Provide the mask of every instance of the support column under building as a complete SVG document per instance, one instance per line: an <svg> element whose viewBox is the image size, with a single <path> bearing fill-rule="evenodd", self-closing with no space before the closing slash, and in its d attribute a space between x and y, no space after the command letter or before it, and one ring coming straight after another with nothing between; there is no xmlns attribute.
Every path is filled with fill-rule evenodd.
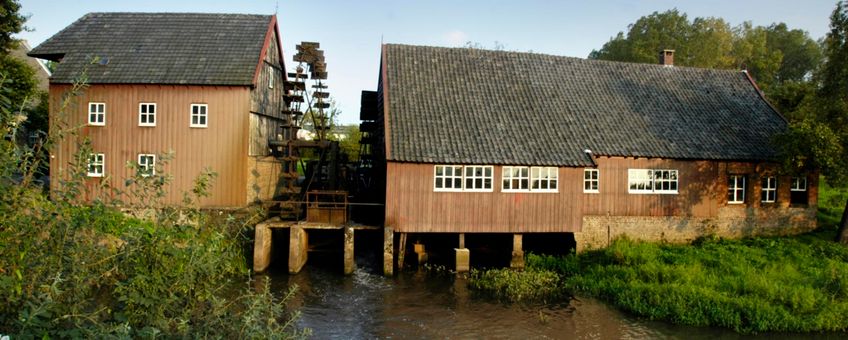
<svg viewBox="0 0 848 340"><path fill-rule="evenodd" d="M294 225L290 227L289 258L288 266L289 268L289 273L294 274L298 273L305 264L307 260L308 242L308 234L302 227Z"/></svg>
<svg viewBox="0 0 848 340"><path fill-rule="evenodd" d="M525 265L522 237L522 234L513 234L513 241L512 258L510 262L510 267L514 269L524 269Z"/></svg>
<svg viewBox="0 0 848 340"><path fill-rule="evenodd" d="M465 234L460 232L459 237L459 247L454 249L455 251L455 265L457 273L468 272L470 269L470 253L469 249L465 248Z"/></svg>
<svg viewBox="0 0 848 340"><path fill-rule="evenodd" d="M259 273L264 271L269 267L271 260L273 246L272 243L272 230L266 223L260 223L255 226L255 239L254 243L253 266L254 272Z"/></svg>
<svg viewBox="0 0 848 340"><path fill-rule="evenodd" d="M355 269L354 252L354 231L353 227L348 226L344 228L344 274L348 275L353 273Z"/></svg>
<svg viewBox="0 0 848 340"><path fill-rule="evenodd" d="M393 228L389 227L384 227L384 237L383 260L383 272L385 276L392 276L394 267L393 248L393 241L394 235Z"/></svg>

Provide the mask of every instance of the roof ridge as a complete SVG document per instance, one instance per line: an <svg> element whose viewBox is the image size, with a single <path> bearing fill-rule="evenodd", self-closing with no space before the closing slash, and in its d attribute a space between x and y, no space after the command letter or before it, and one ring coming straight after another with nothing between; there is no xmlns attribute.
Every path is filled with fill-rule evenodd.
<svg viewBox="0 0 848 340"><path fill-rule="evenodd" d="M470 50L481 51L485 53L506 53L522 55L528 55L557 58L568 59L581 62L596 63L600 64L605 63L620 65L624 64L629 65L637 65L654 68L675 69L702 70L720 72L741 72L744 70L738 69L733 69L713 68L689 66L675 65L671 67L655 63L649 63L626 61L621 61L594 59L571 56L567 56L533 51L518 51L496 50L481 48L457 47L419 45L396 43L386 43L383 45L393 46L417 48L439 49L452 50Z"/></svg>

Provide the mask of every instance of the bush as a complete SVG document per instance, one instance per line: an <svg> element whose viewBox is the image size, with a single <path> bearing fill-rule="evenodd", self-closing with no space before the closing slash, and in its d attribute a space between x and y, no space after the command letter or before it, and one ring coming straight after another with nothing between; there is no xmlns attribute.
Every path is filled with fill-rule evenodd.
<svg viewBox="0 0 848 340"><path fill-rule="evenodd" d="M559 298L563 292L561 288L560 279L557 273L547 270L535 270L517 271L509 269L491 269L482 271L476 270L472 270L469 278L469 284L472 288L489 293L497 297L512 301L543 300Z"/></svg>

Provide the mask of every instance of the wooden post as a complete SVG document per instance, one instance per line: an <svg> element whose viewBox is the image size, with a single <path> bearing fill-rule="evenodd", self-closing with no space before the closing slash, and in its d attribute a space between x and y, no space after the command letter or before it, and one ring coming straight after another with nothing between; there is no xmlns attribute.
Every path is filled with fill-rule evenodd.
<svg viewBox="0 0 848 340"><path fill-rule="evenodd" d="M407 233L400 233L399 239L398 252L397 254L398 258L398 269L397 267L398 272L402 272L403 271L405 256L406 245L407 237Z"/></svg>
<svg viewBox="0 0 848 340"><path fill-rule="evenodd" d="M458 248L464 249L465 247L465 234L463 233L459 233L459 243Z"/></svg>

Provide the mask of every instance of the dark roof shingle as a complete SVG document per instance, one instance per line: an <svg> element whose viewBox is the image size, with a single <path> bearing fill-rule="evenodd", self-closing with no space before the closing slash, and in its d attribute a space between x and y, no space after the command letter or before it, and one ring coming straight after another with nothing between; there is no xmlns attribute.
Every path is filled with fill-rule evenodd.
<svg viewBox="0 0 848 340"><path fill-rule="evenodd" d="M602 61L528 53L388 44L386 48L390 161L440 163L587 166L593 164L583 150L590 149L595 155L687 159L736 160L770 160L776 155L769 138L786 127L786 121L761 97L744 72Z"/></svg>
<svg viewBox="0 0 848 340"><path fill-rule="evenodd" d="M207 85L251 85L272 16L266 15L180 13L88 13L29 52L29 56L47 59L55 59L64 55L51 79L55 83L71 83L86 69L88 83L182 84ZM96 57L100 62L91 64Z"/></svg>

